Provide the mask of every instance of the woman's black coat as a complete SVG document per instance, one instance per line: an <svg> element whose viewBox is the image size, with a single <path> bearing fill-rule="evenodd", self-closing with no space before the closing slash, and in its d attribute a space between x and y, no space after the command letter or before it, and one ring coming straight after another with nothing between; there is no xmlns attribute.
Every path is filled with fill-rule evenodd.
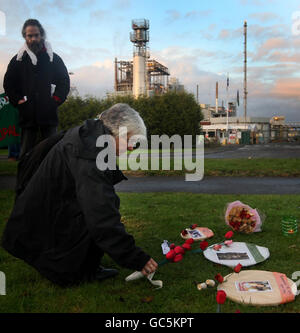
<svg viewBox="0 0 300 333"><path fill-rule="evenodd" d="M3 234L2 245L9 253L23 260L34 267L43 275L55 283L62 285L67 285L79 282L88 277L92 276L100 263L101 258L105 252L121 266L134 270L141 270L151 257L137 247L133 237L127 233L121 220L119 211L120 201L114 190L114 185L122 180L127 179L120 170L112 171L100 171L96 165L96 158L101 148L96 148L96 140L100 134L109 134L108 129L104 126L101 120L87 120L83 126L69 130L61 140L51 149L30 181L23 192L17 198L14 207Z"/></svg>

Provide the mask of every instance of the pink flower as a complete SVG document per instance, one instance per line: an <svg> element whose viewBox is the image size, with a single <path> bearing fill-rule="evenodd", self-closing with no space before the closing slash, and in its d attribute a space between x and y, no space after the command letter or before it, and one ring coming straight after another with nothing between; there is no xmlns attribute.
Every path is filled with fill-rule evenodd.
<svg viewBox="0 0 300 333"><path fill-rule="evenodd" d="M228 240L223 243L227 246L230 246L233 242L233 240Z"/></svg>
<svg viewBox="0 0 300 333"><path fill-rule="evenodd" d="M213 248L215 251L219 251L221 249L222 245L218 244L215 244L213 247Z"/></svg>

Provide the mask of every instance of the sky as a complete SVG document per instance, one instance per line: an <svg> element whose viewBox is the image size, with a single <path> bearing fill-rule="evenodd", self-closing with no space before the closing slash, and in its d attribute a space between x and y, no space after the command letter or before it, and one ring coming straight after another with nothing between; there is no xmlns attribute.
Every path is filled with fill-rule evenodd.
<svg viewBox="0 0 300 333"><path fill-rule="evenodd" d="M235 101L238 89L240 93L240 105L238 109L238 116L243 116L243 85L244 45L243 26L246 19L248 26L248 116L268 117L284 115L287 121L300 121L300 2L295 0L217 0L213 1L191 0L76 0L72 1L66 0L0 0L0 92L3 92L3 78L10 60L25 43L20 31L26 19L31 18L38 19L46 30L47 38L53 49L63 60L69 72L75 73L71 76L71 84L75 86L81 96L90 95L103 98L107 92L113 92L114 68L114 58L125 60L132 60L133 46L129 39L132 19L148 19L150 23L150 40L149 45L151 57L169 68L171 76L177 78L185 87L187 91L195 94L199 84L199 102L215 105L215 84L219 81L219 105L227 100L226 85L227 72L230 79L229 92L229 101Z"/></svg>

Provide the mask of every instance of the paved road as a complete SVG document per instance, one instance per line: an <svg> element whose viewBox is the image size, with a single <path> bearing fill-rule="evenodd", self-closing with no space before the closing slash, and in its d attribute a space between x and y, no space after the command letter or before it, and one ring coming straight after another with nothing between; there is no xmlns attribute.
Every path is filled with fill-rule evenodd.
<svg viewBox="0 0 300 333"><path fill-rule="evenodd" d="M300 194L300 178L271 178L229 177L205 177L202 181L194 182L186 182L183 177L128 177L129 181L124 181L116 185L116 191L123 192L134 192L138 193L151 192L187 192L196 193L219 194Z"/></svg>
<svg viewBox="0 0 300 333"><path fill-rule="evenodd" d="M122 181L121 183L117 184L115 188L117 192L133 192L137 193L156 192L185 192L196 193L219 194L300 194L300 178L254 178L246 177L242 178L226 177L205 177L202 181L196 182L186 182L183 177L128 177L129 181ZM14 189L15 183L15 179L14 175L9 177L0 177L0 189Z"/></svg>
<svg viewBox="0 0 300 333"><path fill-rule="evenodd" d="M300 145L288 144L281 144L271 143L273 144L258 145L254 145L236 146L231 149L212 152L205 150L205 158L246 158L250 157L255 158L300 158Z"/></svg>

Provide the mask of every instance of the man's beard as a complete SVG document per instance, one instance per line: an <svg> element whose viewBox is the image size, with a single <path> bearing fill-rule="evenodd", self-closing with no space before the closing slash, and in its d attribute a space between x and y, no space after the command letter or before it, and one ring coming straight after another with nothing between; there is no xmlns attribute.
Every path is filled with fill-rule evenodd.
<svg viewBox="0 0 300 333"><path fill-rule="evenodd" d="M32 42L31 44L27 44L30 50L35 54L36 54L42 50L44 46L44 40L39 41L41 42Z"/></svg>

